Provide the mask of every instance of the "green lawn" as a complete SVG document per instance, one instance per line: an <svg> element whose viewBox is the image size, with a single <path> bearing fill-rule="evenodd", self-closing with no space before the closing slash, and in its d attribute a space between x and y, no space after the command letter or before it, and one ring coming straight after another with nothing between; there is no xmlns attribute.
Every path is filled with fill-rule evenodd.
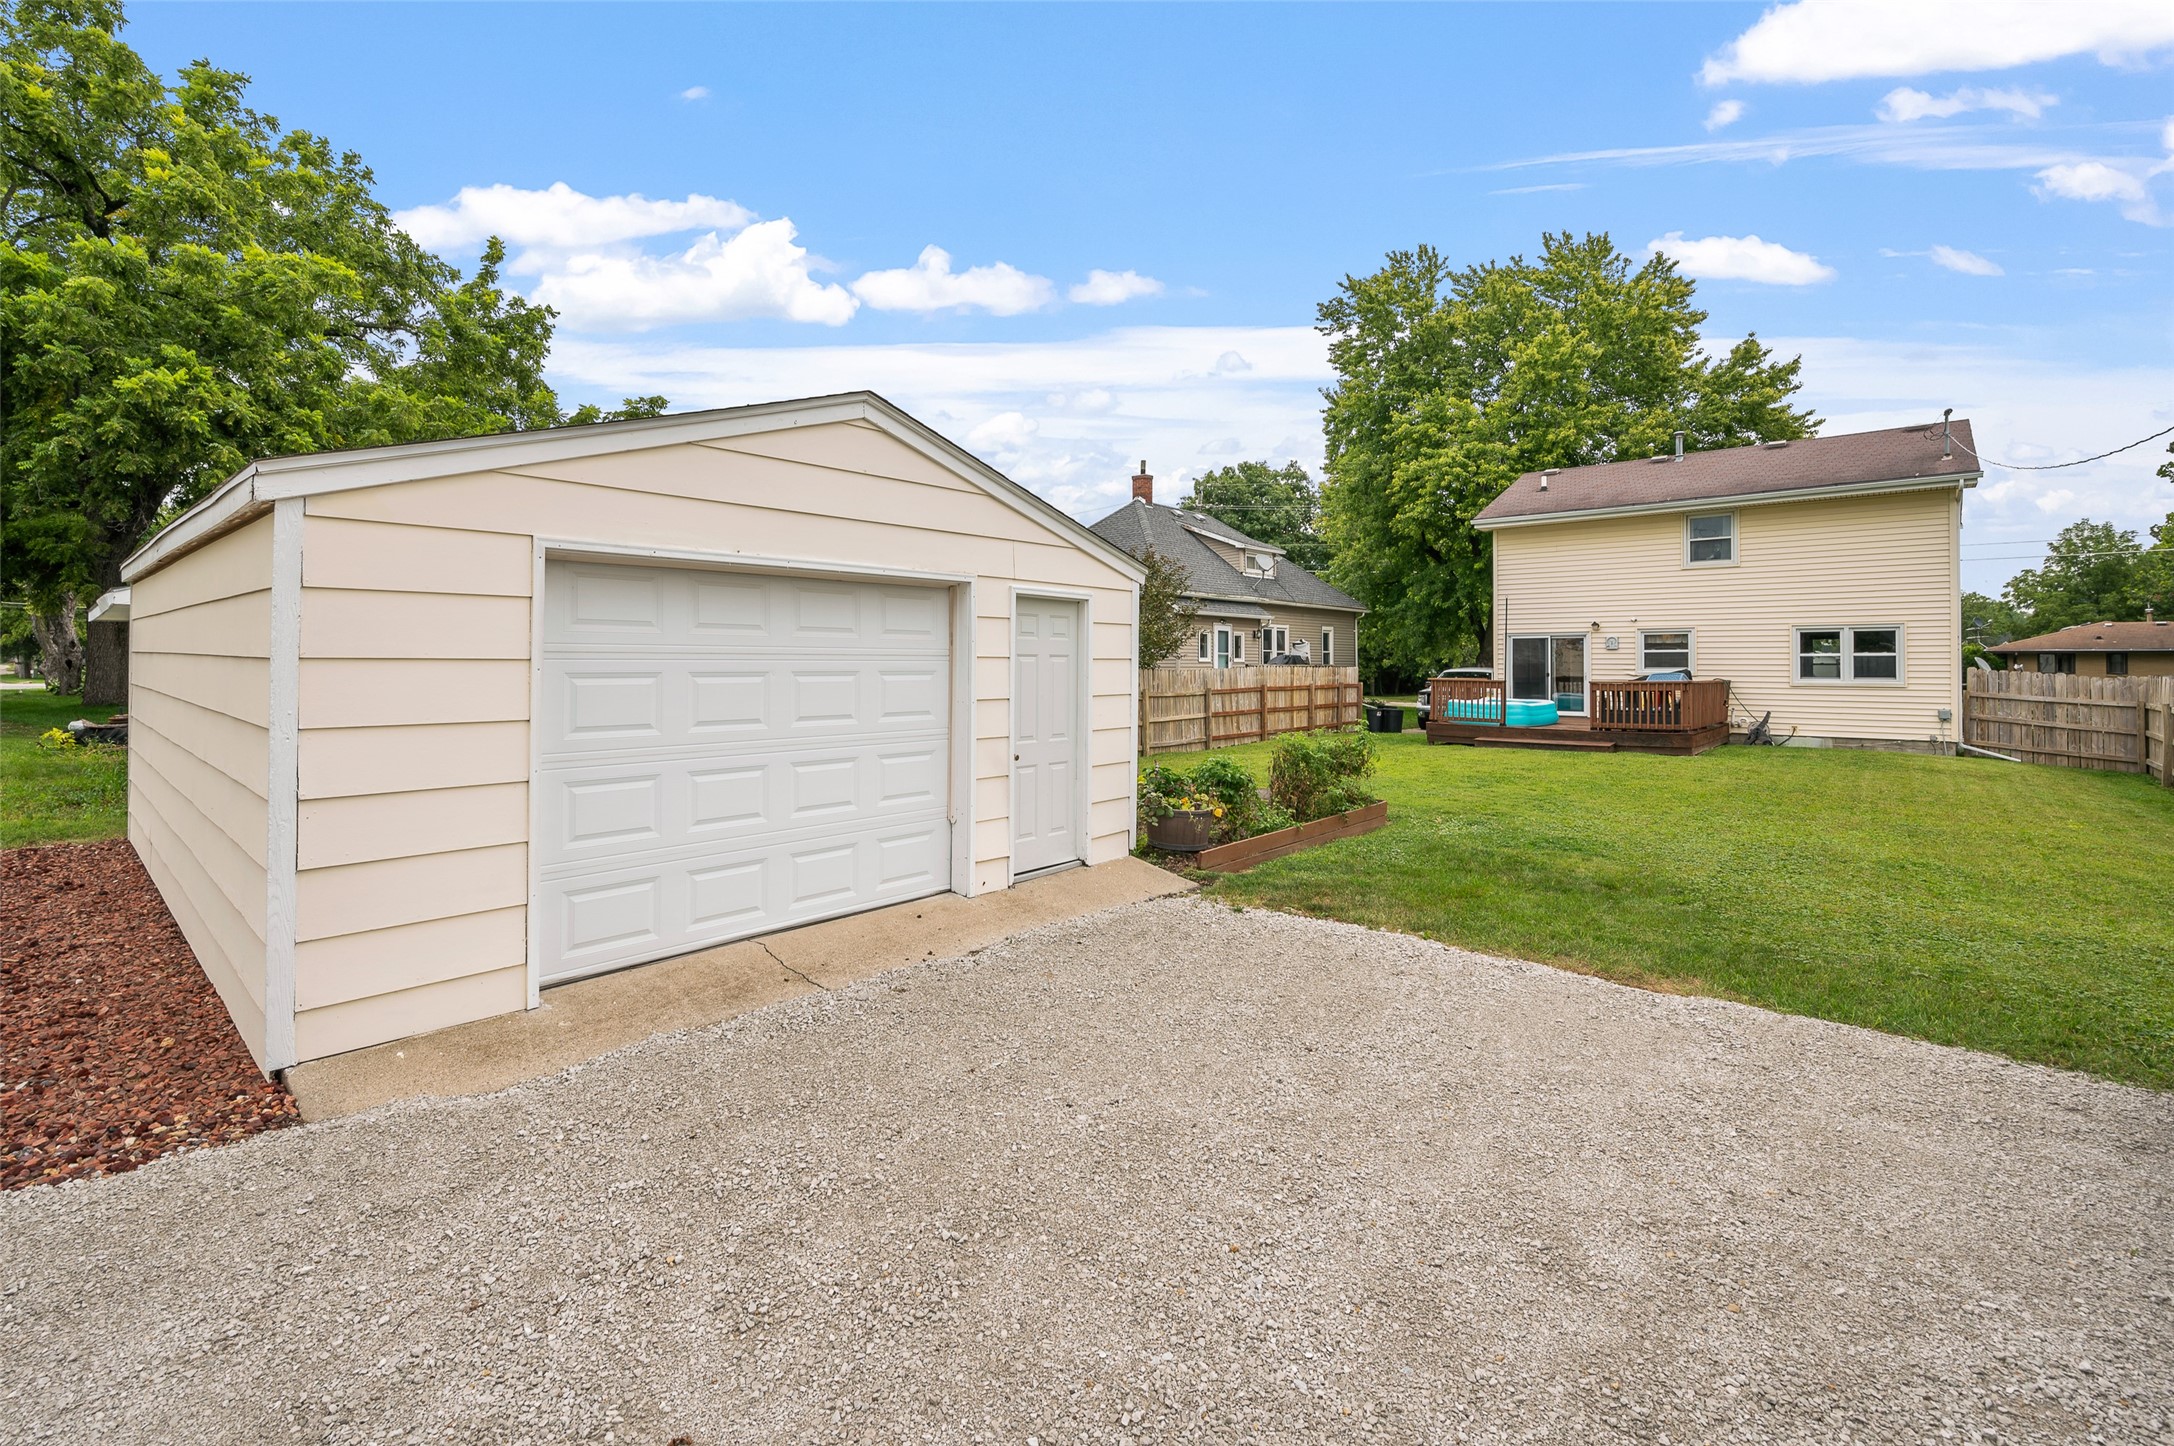
<svg viewBox="0 0 2174 1446"><path fill-rule="evenodd" d="M39 745L38 736L79 717L101 722L119 709L86 709L79 698L32 691L0 690L0 847L120 837L126 828L126 752L118 748L47 749Z"/></svg>
<svg viewBox="0 0 2174 1446"><path fill-rule="evenodd" d="M1211 885L1221 898L1388 928L1666 990L1710 994L2164 1088L2174 1087L2174 793L2137 776L1887 753L1729 747L1692 759L1625 754L1579 755L1434 746L1407 734L1384 735L1377 791L1390 802L1390 824L1373 834L1290 856ZM1267 745L1223 749L1265 778Z"/></svg>

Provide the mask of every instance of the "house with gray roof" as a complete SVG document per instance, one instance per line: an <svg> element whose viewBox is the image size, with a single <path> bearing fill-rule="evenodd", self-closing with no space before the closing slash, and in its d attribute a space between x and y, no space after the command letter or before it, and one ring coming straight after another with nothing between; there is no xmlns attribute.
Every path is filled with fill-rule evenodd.
<svg viewBox="0 0 2174 1446"><path fill-rule="evenodd" d="M1354 599L1293 562L1281 547L1253 538L1211 515L1154 503L1153 480L1143 461L1127 504L1090 526L1093 532L1131 557L1142 557L1150 549L1177 564L1189 578L1187 596L1199 611L1197 643L1159 665L1228 667L1261 663L1272 657L1299 655L1315 666L1356 666L1357 623L1366 609Z"/></svg>

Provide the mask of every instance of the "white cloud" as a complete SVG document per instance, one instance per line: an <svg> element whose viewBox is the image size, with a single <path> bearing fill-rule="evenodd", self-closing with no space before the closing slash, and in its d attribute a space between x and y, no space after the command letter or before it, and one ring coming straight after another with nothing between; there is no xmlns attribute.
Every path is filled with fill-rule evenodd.
<svg viewBox="0 0 2174 1446"><path fill-rule="evenodd" d="M512 248L574 249L701 229L737 230L753 221L755 215L731 200L693 193L684 200L650 200L638 194L593 197L559 182L539 191L504 185L462 188L449 204L423 206L396 212L393 220L422 246L433 249L473 246L496 234Z"/></svg>
<svg viewBox="0 0 2174 1446"><path fill-rule="evenodd" d="M682 253L661 257L598 252L578 253L546 263L531 299L558 308L570 327L597 330L637 330L664 324L766 317L836 326L849 320L859 305L844 288L812 279L807 251L795 243L794 223L782 218L753 224L728 238L707 234Z"/></svg>
<svg viewBox="0 0 2174 1446"><path fill-rule="evenodd" d="M1706 130L1710 132L1725 128L1740 119L1747 109L1743 101L1732 98L1717 102L1710 110L1703 123Z"/></svg>
<svg viewBox="0 0 2174 1446"><path fill-rule="evenodd" d="M1517 195L1575 191L1587 188L1587 183L1579 182L1541 184L1492 190L1489 194L1498 195Z"/></svg>
<svg viewBox="0 0 2174 1446"><path fill-rule="evenodd" d="M1163 282L1128 269L1122 273L1095 269L1089 271L1087 280L1071 287L1068 293L1069 300L1078 304L1101 306L1115 305L1140 297L1160 294L1164 289Z"/></svg>
<svg viewBox="0 0 2174 1446"><path fill-rule="evenodd" d="M868 272L852 283L852 291L859 299L877 310L927 312L946 310L980 310L1004 317L1044 308L1055 300L1055 287L1046 277L1034 276L1001 262L953 273L950 255L938 246L926 246L912 267Z"/></svg>
<svg viewBox="0 0 2174 1446"><path fill-rule="evenodd" d="M2047 194L2067 199L2086 201L2142 201L2148 196L2143 180L2130 172L2099 161L2055 165L2039 172L2038 179Z"/></svg>
<svg viewBox="0 0 2174 1446"><path fill-rule="evenodd" d="M1085 521L1096 519L1129 496L1129 477L1143 455L1157 474L1159 495L1179 497L1191 472L1177 463L1217 455L1294 459L1319 472L1321 387L1333 379L1323 338L1310 327L1127 327L1075 340L744 348L623 342L562 334L552 347L551 374L572 399L663 393L681 410L864 388L876 390L995 462L1009 475ZM1234 454L1203 454L1200 448L1236 438ZM1248 360L1250 371L1218 369L1233 352ZM1314 439L1300 450L1291 439Z"/></svg>
<svg viewBox="0 0 2174 1446"><path fill-rule="evenodd" d="M2035 189L2040 198L2117 203L2125 218L2148 224L2159 224L2162 219L2143 174L2119 165L2097 160L2052 165L2037 173Z"/></svg>
<svg viewBox="0 0 2174 1446"><path fill-rule="evenodd" d="M1909 87L1899 87L1883 97L1875 111L1879 119L1892 123L1906 123L1927 118L1947 118L1974 111L1987 110L2003 112L2022 119L2038 119L2048 107L2058 104L2058 97L2049 93L2010 89L1959 88L1945 96L1937 96Z"/></svg>
<svg viewBox="0 0 2174 1446"><path fill-rule="evenodd" d="M1836 272L1809 255L1752 235L1686 238L1682 232L1672 232L1647 244L1647 254L1662 253L1673 259L1686 274L1700 279L1749 281L1762 284L1800 286L1831 280Z"/></svg>
<svg viewBox="0 0 2174 1446"><path fill-rule="evenodd" d="M697 102L710 98L711 92L706 86L696 85L679 92L679 98L684 101L691 102Z"/></svg>
<svg viewBox="0 0 2174 1446"><path fill-rule="evenodd" d="M1754 25L1705 62L1700 78L1709 86L1741 81L1808 83L1867 77L1910 76L1947 71L1990 71L2091 52L2107 63L2131 62L2174 43L2174 7L2161 0L2094 0L2090 3L2050 3L2046 0L1979 0L1963 11L1949 5L1885 0L1798 0L1768 9Z"/></svg>
<svg viewBox="0 0 2174 1446"><path fill-rule="evenodd" d="M1927 254L1935 264L1949 270L1968 275L1987 277L2004 275L2003 268L1994 261L1971 251L1934 244Z"/></svg>
<svg viewBox="0 0 2174 1446"><path fill-rule="evenodd" d="M1233 375L1253 370L1252 363L1242 354L1234 349L1225 352L1217 358L1213 369L1218 373Z"/></svg>

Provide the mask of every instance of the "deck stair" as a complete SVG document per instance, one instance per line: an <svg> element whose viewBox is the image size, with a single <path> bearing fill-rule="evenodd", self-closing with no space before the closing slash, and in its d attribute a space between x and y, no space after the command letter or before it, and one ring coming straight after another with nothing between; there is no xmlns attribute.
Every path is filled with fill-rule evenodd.
<svg viewBox="0 0 2174 1446"><path fill-rule="evenodd" d="M1594 738L1588 735L1552 734L1525 729L1514 729L1503 733L1475 736L1470 741L1477 747L1503 747L1562 751L1615 752L1619 746L1612 740Z"/></svg>

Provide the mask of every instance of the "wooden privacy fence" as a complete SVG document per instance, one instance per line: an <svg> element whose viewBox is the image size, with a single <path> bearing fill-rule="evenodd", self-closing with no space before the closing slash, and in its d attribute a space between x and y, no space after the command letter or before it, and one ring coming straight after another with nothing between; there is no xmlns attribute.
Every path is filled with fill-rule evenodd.
<svg viewBox="0 0 2174 1446"><path fill-rule="evenodd" d="M2030 763L2144 773L2174 788L2174 677L2094 677L2021 671L1989 672L1973 669L1967 675L1962 738L1966 745Z"/></svg>
<svg viewBox="0 0 2174 1446"><path fill-rule="evenodd" d="M1347 725L1358 721L1362 697L1356 667L1254 666L1225 668L1154 668L1141 671L1140 738L1142 754L1201 749L1263 739L1284 733Z"/></svg>

